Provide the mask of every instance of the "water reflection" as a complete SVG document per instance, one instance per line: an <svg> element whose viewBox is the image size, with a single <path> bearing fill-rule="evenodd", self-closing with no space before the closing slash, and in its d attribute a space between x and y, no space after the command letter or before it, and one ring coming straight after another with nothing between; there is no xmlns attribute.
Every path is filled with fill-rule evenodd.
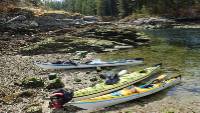
<svg viewBox="0 0 200 113"><path fill-rule="evenodd" d="M191 48L200 48L200 29L160 29L158 30L149 30L144 32L146 32L157 37L161 37L165 38L168 44L170 45L183 46Z"/></svg>

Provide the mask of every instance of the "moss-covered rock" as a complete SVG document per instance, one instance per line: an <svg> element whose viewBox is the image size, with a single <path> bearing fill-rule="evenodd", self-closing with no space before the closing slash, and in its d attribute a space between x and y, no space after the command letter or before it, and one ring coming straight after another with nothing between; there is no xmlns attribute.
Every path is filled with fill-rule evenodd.
<svg viewBox="0 0 200 113"><path fill-rule="evenodd" d="M97 81L98 80L95 76L94 78L91 78L90 81L93 82Z"/></svg>
<svg viewBox="0 0 200 113"><path fill-rule="evenodd" d="M22 91L18 93L18 97L31 97L36 95L35 91L31 90L24 90L26 91Z"/></svg>
<svg viewBox="0 0 200 113"><path fill-rule="evenodd" d="M55 73L51 73L48 75L48 79L51 80L55 79L59 76Z"/></svg>
<svg viewBox="0 0 200 113"><path fill-rule="evenodd" d="M77 78L75 78L74 81L77 82L81 82L81 79Z"/></svg>
<svg viewBox="0 0 200 113"><path fill-rule="evenodd" d="M30 78L24 78L22 81L21 85L25 87L31 88L42 87L44 86L44 82L43 79L34 77Z"/></svg>
<svg viewBox="0 0 200 113"><path fill-rule="evenodd" d="M33 105L29 107L25 110L25 113L42 113L42 107L38 105Z"/></svg>
<svg viewBox="0 0 200 113"><path fill-rule="evenodd" d="M56 78L52 80L49 80L47 83L47 84L46 88L49 89L54 89L63 88L64 87L64 83L62 82L60 78Z"/></svg>

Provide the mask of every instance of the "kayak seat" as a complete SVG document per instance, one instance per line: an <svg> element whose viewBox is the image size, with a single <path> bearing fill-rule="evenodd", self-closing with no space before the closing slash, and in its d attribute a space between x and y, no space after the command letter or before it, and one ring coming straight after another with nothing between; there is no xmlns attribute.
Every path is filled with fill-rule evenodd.
<svg viewBox="0 0 200 113"><path fill-rule="evenodd" d="M146 70L142 70L138 73L147 73L147 71Z"/></svg>
<svg viewBox="0 0 200 113"><path fill-rule="evenodd" d="M72 60L69 60L69 63L76 66L78 65L78 63Z"/></svg>
<svg viewBox="0 0 200 113"><path fill-rule="evenodd" d="M147 85L143 85L139 87L141 88L149 88L154 86L151 84Z"/></svg>
<svg viewBox="0 0 200 113"><path fill-rule="evenodd" d="M68 64L71 65L69 64L77 66L79 64L77 62L70 60L68 61L58 61L51 63L54 64Z"/></svg>
<svg viewBox="0 0 200 113"><path fill-rule="evenodd" d="M83 64L89 64L93 61L87 61Z"/></svg>
<svg viewBox="0 0 200 113"><path fill-rule="evenodd" d="M55 61L57 62L52 62L52 64L63 64L65 62L63 61Z"/></svg>
<svg viewBox="0 0 200 113"><path fill-rule="evenodd" d="M108 85L112 85L118 83L119 79L120 80L118 75L116 74L113 76L108 76L106 79L105 84Z"/></svg>

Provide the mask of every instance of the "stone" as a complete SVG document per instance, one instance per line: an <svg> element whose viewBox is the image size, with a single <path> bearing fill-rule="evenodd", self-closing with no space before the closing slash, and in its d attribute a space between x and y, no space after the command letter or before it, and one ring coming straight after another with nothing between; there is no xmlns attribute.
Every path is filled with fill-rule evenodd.
<svg viewBox="0 0 200 113"><path fill-rule="evenodd" d="M42 113L42 107L38 105L39 106L34 105L29 107L24 111L27 113Z"/></svg>
<svg viewBox="0 0 200 113"><path fill-rule="evenodd" d="M37 78L33 77L31 78L27 78L23 79L21 85L25 87L31 88L42 87L44 86L44 82L41 78Z"/></svg>
<svg viewBox="0 0 200 113"><path fill-rule="evenodd" d="M132 46L126 45L128 46L116 46L113 48L118 49L129 49L134 47Z"/></svg>
<svg viewBox="0 0 200 113"><path fill-rule="evenodd" d="M35 91L31 90L24 90L26 91L19 92L17 96L18 97L30 97L35 95Z"/></svg>
<svg viewBox="0 0 200 113"><path fill-rule="evenodd" d="M38 27L40 25L35 21L31 21L30 24L31 27Z"/></svg>
<svg viewBox="0 0 200 113"><path fill-rule="evenodd" d="M77 78L75 78L74 81L77 82L81 82L81 79Z"/></svg>
<svg viewBox="0 0 200 113"><path fill-rule="evenodd" d="M58 77L57 74L58 73L51 73L48 75L48 79L51 80L56 79Z"/></svg>
<svg viewBox="0 0 200 113"><path fill-rule="evenodd" d="M95 76L94 78L91 78L90 81L93 82L97 81L98 80Z"/></svg>
<svg viewBox="0 0 200 113"><path fill-rule="evenodd" d="M85 16L84 15L83 20L89 22L95 22L99 20L94 16Z"/></svg>
<svg viewBox="0 0 200 113"><path fill-rule="evenodd" d="M64 87L64 83L62 82L60 78L55 78L57 79L49 80L47 83L46 88L49 89L54 89L63 88Z"/></svg>

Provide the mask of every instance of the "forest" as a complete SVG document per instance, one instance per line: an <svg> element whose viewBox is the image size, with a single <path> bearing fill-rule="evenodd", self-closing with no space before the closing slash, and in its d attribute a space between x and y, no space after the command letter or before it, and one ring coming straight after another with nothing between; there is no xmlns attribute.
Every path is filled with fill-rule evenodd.
<svg viewBox="0 0 200 113"><path fill-rule="evenodd" d="M146 16L151 15L155 15L167 17L176 17L195 16L199 14L200 12L200 1L198 0L65 0L61 1L49 0L44 0L43 2L39 2L47 7L49 7L55 9L63 9L70 12L75 12L87 15L109 16L121 17L121 18L134 14L142 14ZM37 0L38 4L39 3L38 1L40 0Z"/></svg>

